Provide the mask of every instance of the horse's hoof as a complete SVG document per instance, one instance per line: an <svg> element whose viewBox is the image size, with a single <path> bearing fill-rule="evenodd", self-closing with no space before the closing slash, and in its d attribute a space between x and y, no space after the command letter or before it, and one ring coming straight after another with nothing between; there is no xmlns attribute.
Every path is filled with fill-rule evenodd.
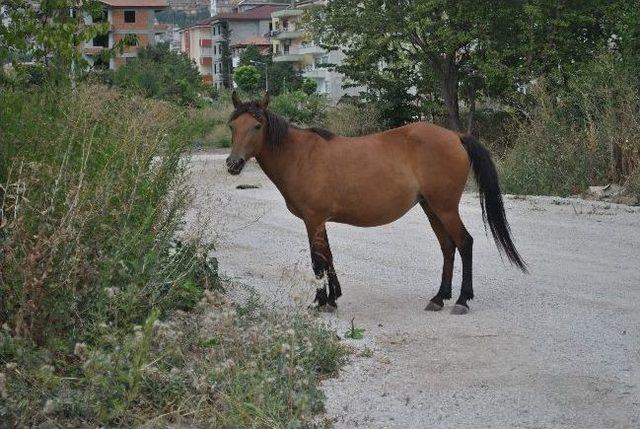
<svg viewBox="0 0 640 429"><path fill-rule="evenodd" d="M318 306L317 309L319 312L328 313L333 313L337 310L337 306L329 304L324 304L326 305Z"/></svg>
<svg viewBox="0 0 640 429"><path fill-rule="evenodd" d="M442 310L443 306L436 303L432 301L431 300L425 308L425 311L438 311Z"/></svg>
<svg viewBox="0 0 640 429"><path fill-rule="evenodd" d="M468 313L469 312L469 308L466 306L459 304L455 304L451 311L451 314L456 315L463 315Z"/></svg>

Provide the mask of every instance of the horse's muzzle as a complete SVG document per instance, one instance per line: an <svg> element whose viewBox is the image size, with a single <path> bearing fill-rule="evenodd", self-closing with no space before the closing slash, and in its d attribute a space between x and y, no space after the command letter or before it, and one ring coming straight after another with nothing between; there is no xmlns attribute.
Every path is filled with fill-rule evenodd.
<svg viewBox="0 0 640 429"><path fill-rule="evenodd" d="M236 155L232 154L226 159L226 163L228 168L228 172L233 175L238 175L243 169L246 163L246 159Z"/></svg>

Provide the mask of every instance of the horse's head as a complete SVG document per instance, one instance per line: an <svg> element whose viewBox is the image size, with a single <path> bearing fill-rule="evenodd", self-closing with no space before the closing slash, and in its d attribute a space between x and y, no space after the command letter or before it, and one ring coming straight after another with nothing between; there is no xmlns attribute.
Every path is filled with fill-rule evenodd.
<svg viewBox="0 0 640 429"><path fill-rule="evenodd" d="M226 161L229 173L236 175L240 173L248 160L260 153L266 141L267 115L267 108L269 101L269 94L266 92L263 98L260 102L247 102L243 103L234 90L232 94L232 100L235 109L230 118L229 123L232 133L232 150Z"/></svg>

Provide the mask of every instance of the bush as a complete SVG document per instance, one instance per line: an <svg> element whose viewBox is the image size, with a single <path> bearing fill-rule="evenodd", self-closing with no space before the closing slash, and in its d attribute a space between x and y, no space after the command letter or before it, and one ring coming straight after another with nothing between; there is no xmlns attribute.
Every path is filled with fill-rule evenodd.
<svg viewBox="0 0 640 429"><path fill-rule="evenodd" d="M514 193L566 195L581 193L590 185L614 182L628 185L630 192L639 192L633 187L640 167L640 141L636 138L640 131L640 100L637 77L631 76L622 69L615 57L607 55L597 59L587 68L580 73L572 76L565 91L558 93L547 88L543 81L534 89L533 98L535 102L529 112L528 117L516 124L513 134L513 143L501 163L506 191Z"/></svg>
<svg viewBox="0 0 640 429"><path fill-rule="evenodd" d="M296 91L292 92L286 92L271 99L270 105L270 109L292 122L305 126L319 124L324 121L325 110L327 106L325 99L320 96L314 95L308 95L301 91Z"/></svg>
<svg viewBox="0 0 640 429"><path fill-rule="evenodd" d="M169 101L183 105L203 105L199 94L205 90L201 77L197 68L185 55L169 51L168 45L160 44L155 46L151 46L140 50L137 58L132 59L118 69L112 76L113 85L123 88L141 92L145 96Z"/></svg>
<svg viewBox="0 0 640 429"><path fill-rule="evenodd" d="M382 130L383 124L380 111L372 104L359 104L345 103L329 109L328 108L324 125L326 128L339 135L348 136L359 136L373 133Z"/></svg>

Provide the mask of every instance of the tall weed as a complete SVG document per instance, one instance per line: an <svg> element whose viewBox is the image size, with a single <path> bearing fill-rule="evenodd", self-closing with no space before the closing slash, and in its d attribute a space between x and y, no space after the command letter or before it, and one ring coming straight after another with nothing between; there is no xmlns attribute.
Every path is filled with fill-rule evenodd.
<svg viewBox="0 0 640 429"><path fill-rule="evenodd" d="M512 146L501 161L505 190L514 193L567 195L581 193L590 185L603 184L613 182L627 185L630 193L640 193L636 186L640 163L640 104L639 83L637 77L630 75L613 56L606 55L595 60L591 66L571 78L566 89L560 93L540 81L533 89L532 97L534 102L526 118L517 123L514 128Z"/></svg>
<svg viewBox="0 0 640 429"><path fill-rule="evenodd" d="M2 141L0 171L2 223L0 249L1 258L0 287L3 297L0 303L0 322L8 324L16 335L43 344L61 338L71 341L82 339L95 323L110 323L120 326L142 322L153 308L172 309L181 288L192 279L198 252L177 252L171 248L172 239L179 227L190 197L185 181L181 155L188 144L186 119L176 108L165 103L135 97L129 98L99 86L83 86L76 96L61 89L39 90L7 90L0 95L0 109Z"/></svg>

